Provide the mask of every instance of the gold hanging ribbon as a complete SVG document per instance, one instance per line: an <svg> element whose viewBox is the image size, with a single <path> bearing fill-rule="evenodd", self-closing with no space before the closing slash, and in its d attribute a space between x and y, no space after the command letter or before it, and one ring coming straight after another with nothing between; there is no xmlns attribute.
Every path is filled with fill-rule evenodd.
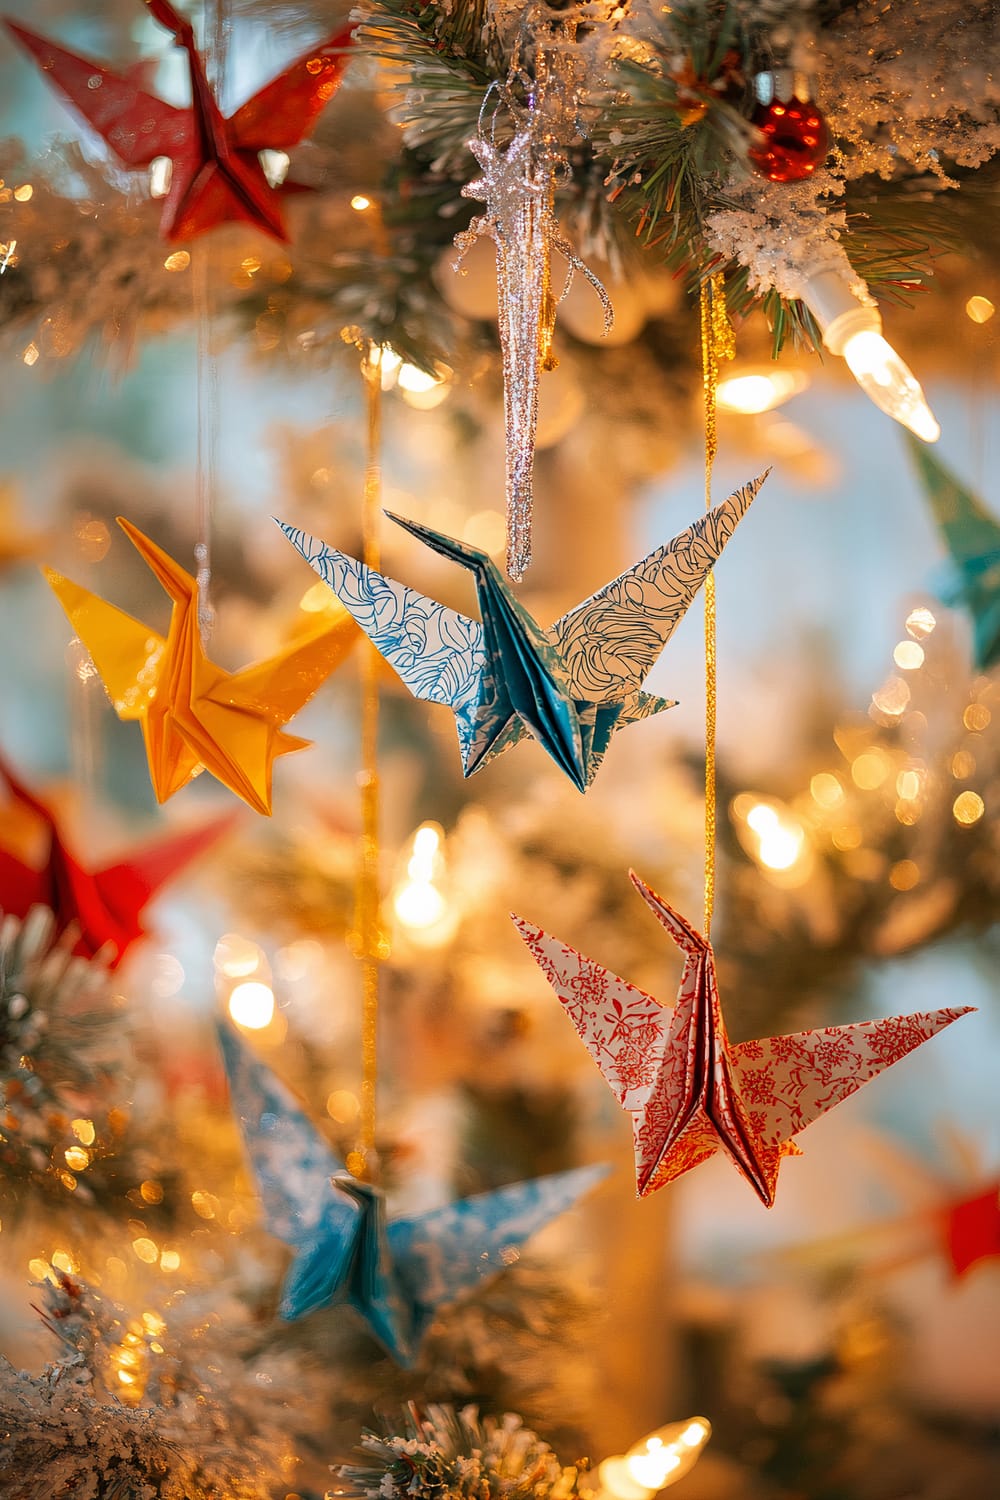
<svg viewBox="0 0 1000 1500"><path fill-rule="evenodd" d="M717 392L720 361L735 356L735 336L727 315L723 274L717 273L701 285L700 311L705 433L705 508L710 511L712 471L717 450ZM705 765L705 834L704 935L710 937L715 902L717 797L716 790L717 676L716 618L716 593L714 572L709 572L706 580L704 598L706 688Z"/></svg>
<svg viewBox="0 0 1000 1500"><path fill-rule="evenodd" d="M373 1180L377 1173L376 1128L379 987L380 965L387 952L380 917L379 777L378 772L379 659L375 647L366 639L362 642L361 765L359 776L361 823L354 921L351 946L359 958L362 970L362 1082L358 1148L347 1156L348 1170L356 1177ZM379 533L381 498L380 441L381 427L381 350L372 346L362 364L366 398L367 430L362 522L364 564L376 569L380 562Z"/></svg>

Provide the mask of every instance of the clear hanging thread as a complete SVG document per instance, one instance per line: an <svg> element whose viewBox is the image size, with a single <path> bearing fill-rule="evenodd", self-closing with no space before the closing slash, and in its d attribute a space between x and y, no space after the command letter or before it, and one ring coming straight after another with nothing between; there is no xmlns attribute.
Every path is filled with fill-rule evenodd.
<svg viewBox="0 0 1000 1500"><path fill-rule="evenodd" d="M215 498L217 492L220 421L220 388L218 364L214 349L213 330L214 309L208 244L203 241L192 250L192 285L197 336L196 371L197 430L196 435L196 530L195 555L199 629L203 646L208 647L214 625L211 544ZM205 60L206 76L218 100L225 68L230 28L227 0L204 0Z"/></svg>

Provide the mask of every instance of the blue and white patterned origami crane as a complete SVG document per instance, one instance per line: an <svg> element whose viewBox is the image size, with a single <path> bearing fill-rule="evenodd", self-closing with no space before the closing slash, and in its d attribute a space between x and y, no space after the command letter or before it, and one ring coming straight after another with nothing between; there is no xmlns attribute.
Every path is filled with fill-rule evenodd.
<svg viewBox="0 0 1000 1500"><path fill-rule="evenodd" d="M289 1090L252 1053L231 1026L220 1024L219 1035L234 1109L261 1198L267 1228L296 1252L283 1288L280 1314L290 1321L325 1306L346 1303L356 1309L391 1356L404 1368L413 1365L422 1337L440 1308L505 1268L525 1240L570 1207L608 1172L605 1165L588 1166L512 1185L461 1200L429 1212L387 1222L382 1193L351 1175L296 1103Z"/></svg>
<svg viewBox="0 0 1000 1500"><path fill-rule="evenodd" d="M453 611L296 528L278 521L288 538L332 590L416 697L450 706L455 714L465 775L471 774L531 733L582 792L591 784L616 729L674 706L673 701L644 693L641 685L762 484L764 474L743 487L544 631L519 602L488 554L395 514L389 518L474 573L482 623Z"/></svg>

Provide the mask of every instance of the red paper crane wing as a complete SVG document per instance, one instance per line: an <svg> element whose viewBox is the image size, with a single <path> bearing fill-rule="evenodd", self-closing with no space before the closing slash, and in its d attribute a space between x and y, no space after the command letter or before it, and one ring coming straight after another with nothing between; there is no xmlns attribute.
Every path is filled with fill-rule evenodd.
<svg viewBox="0 0 1000 1500"><path fill-rule="evenodd" d="M22 919L35 904L52 905L52 899L46 872L34 870L8 851L0 850L0 911Z"/></svg>
<svg viewBox="0 0 1000 1500"><path fill-rule="evenodd" d="M226 123L234 145L242 149L259 150L264 149L289 150L303 139L338 88L348 57L346 52L353 28L348 26L304 54L247 101Z"/></svg>
<svg viewBox="0 0 1000 1500"><path fill-rule="evenodd" d="M3 894L11 898L4 908L22 917L39 900L53 911L60 931L75 923L80 935L75 951L91 957L107 942L118 948L121 935L116 922L109 923L93 878L87 874L69 852L62 840L56 820L50 809L23 784L4 761L0 759L0 773L6 780L15 801L25 807L42 822L48 833L48 848L42 868L36 872L8 854L0 866L0 873L13 882L13 890Z"/></svg>
<svg viewBox="0 0 1000 1500"><path fill-rule="evenodd" d="M233 814L217 818L197 828L162 838L138 850L132 858L92 874L82 866L66 846L52 812L12 772L0 758L0 774L7 780L13 797L44 823L49 833L49 848L43 868L35 872L11 854L0 851L0 908L22 917L38 901L52 908L59 931L75 925L80 935L73 951L89 958L106 949L111 967L118 966L132 944L145 933L138 918L159 887L213 843L232 825Z"/></svg>
<svg viewBox="0 0 1000 1500"><path fill-rule="evenodd" d="M170 834L135 850L126 860L97 872L91 880L99 898L105 927L117 929L112 939L117 945L116 963L122 958L130 945L145 933L138 917L160 888L226 833L239 815L235 812L223 815L192 829Z"/></svg>
<svg viewBox="0 0 1000 1500"><path fill-rule="evenodd" d="M732 1060L740 1091L765 1142L779 1146L847 1097L974 1007L959 1007L838 1026L742 1043L732 1048Z"/></svg>
<svg viewBox="0 0 1000 1500"><path fill-rule="evenodd" d="M983 1259L1000 1256L1000 1182L994 1182L989 1188L973 1197L953 1205L947 1213L946 1234L948 1253L956 1277L960 1277L974 1265Z"/></svg>
<svg viewBox="0 0 1000 1500"><path fill-rule="evenodd" d="M194 121L189 110L178 109L138 88L134 83L104 67L100 63L68 51L13 22L4 21L8 30L31 55L53 83L126 165L133 167L148 166L157 156L177 157L194 148Z"/></svg>
<svg viewBox="0 0 1000 1500"><path fill-rule="evenodd" d="M55 897L53 905L61 928L75 922L81 932L75 951L90 957L104 949L111 968L118 966L130 948L147 931L139 918L160 887L212 844L232 825L233 815L228 813L192 830L165 836L137 851L128 859L93 873L84 870L56 834L53 838L48 868Z"/></svg>
<svg viewBox="0 0 1000 1500"><path fill-rule="evenodd" d="M26 806L42 820L50 828L54 829L55 821L53 815L45 803L35 796L17 776L4 758L0 756L0 775L7 783L15 801Z"/></svg>
<svg viewBox="0 0 1000 1500"><path fill-rule="evenodd" d="M668 1043L672 1012L651 996L603 968L577 950L512 914L515 924L620 1104L629 1111L642 1112L655 1088Z"/></svg>
<svg viewBox="0 0 1000 1500"><path fill-rule="evenodd" d="M239 812L234 810L182 832L170 833L132 851L127 859L97 873L95 878L110 909L126 909L133 900L138 901L138 909L144 907L162 886L227 833L239 818Z"/></svg>

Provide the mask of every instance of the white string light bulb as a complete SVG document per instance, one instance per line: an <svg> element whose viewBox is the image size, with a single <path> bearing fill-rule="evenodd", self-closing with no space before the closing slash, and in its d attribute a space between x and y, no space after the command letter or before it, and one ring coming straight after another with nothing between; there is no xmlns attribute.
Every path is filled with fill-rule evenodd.
<svg viewBox="0 0 1000 1500"><path fill-rule="evenodd" d="M661 1428L641 1439L624 1455L615 1455L601 1463L597 1472L602 1500L648 1500L659 1491L677 1482L693 1468L711 1434L711 1424L703 1417L693 1417Z"/></svg>
<svg viewBox="0 0 1000 1500"><path fill-rule="evenodd" d="M410 941L421 947L438 947L448 941L457 928L458 912L449 898L443 829L437 823L425 823L415 831L405 862L405 871L397 882L393 897L394 913Z"/></svg>
<svg viewBox="0 0 1000 1500"><path fill-rule="evenodd" d="M927 403L920 385L905 363L882 335L882 320L878 309L861 302L844 277L834 271L824 271L810 279L803 294L803 299L821 328L824 344L831 352L844 358L861 388L872 402L927 443L934 442L940 437L940 427Z"/></svg>

